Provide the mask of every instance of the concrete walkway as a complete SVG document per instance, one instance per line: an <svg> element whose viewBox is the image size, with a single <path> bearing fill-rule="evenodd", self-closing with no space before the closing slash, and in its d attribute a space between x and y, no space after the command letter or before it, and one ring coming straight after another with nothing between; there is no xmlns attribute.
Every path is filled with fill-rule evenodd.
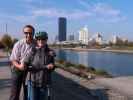
<svg viewBox="0 0 133 100"><path fill-rule="evenodd" d="M114 79L106 78L98 78L90 80L85 79L83 78L79 78L79 77L68 72L63 71L65 70L57 69L58 74L59 73L63 76L73 80L74 81L84 87L89 89L90 90L89 93L94 96L98 98L98 100L133 100L133 99L128 96L128 95L123 93L123 92L117 90L119 89L115 88L115 85L118 85L119 88L119 83L111 84L116 81ZM112 87L109 86L112 85ZM132 90L129 88L128 88L128 89ZM121 90L124 91L124 89ZM108 80L113 80L111 81ZM129 84L131 85L130 82ZM126 83L125 84L126 86Z"/></svg>
<svg viewBox="0 0 133 100"><path fill-rule="evenodd" d="M0 67L0 100L9 100L9 96L10 86L10 77L11 75L10 74L9 67Z"/></svg>
<svg viewBox="0 0 133 100"><path fill-rule="evenodd" d="M60 74L56 72L54 73L53 74L53 93L52 91L53 95L53 100L99 100L99 99L91 95L90 90L84 87L79 84L78 84L72 80L63 76ZM9 66L5 65L7 64L6 62L8 61L7 58L0 58L0 100L9 100L10 91L11 81L11 74ZM20 96L21 100L22 100L22 98L23 94L21 92L21 98Z"/></svg>
<svg viewBox="0 0 133 100"><path fill-rule="evenodd" d="M82 78L60 69L56 69L56 71L57 72L53 73L53 89L54 99L52 100L133 100L133 77L127 77L109 78L98 78L94 80L89 80ZM8 63L8 58L6 57L4 58L0 58L0 100L9 100L11 79L11 74L10 69ZM21 97L22 99L22 96Z"/></svg>
<svg viewBox="0 0 133 100"><path fill-rule="evenodd" d="M100 78L95 80L95 82L99 84L112 89L117 91L123 95L127 96L129 99L133 100L133 76L126 76L128 77L123 77L109 78Z"/></svg>

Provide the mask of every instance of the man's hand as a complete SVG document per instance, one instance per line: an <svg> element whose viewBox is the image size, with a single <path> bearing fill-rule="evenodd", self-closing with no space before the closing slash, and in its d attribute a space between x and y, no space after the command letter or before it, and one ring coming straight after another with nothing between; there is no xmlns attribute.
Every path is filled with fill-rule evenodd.
<svg viewBox="0 0 133 100"><path fill-rule="evenodd" d="M20 63L22 64L19 64L18 69L22 71L24 70L24 64Z"/></svg>
<svg viewBox="0 0 133 100"><path fill-rule="evenodd" d="M46 67L49 69L53 69L54 67L54 65L52 64L48 64Z"/></svg>
<svg viewBox="0 0 133 100"><path fill-rule="evenodd" d="M13 62L12 60L12 64L19 70L23 71L25 68L24 69L24 64L21 63L21 64L14 60Z"/></svg>

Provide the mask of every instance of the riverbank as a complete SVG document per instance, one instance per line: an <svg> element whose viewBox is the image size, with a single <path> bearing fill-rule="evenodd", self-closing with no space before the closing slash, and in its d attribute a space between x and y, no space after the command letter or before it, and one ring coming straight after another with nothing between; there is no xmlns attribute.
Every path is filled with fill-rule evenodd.
<svg viewBox="0 0 133 100"><path fill-rule="evenodd" d="M79 48L65 48L61 47L63 48L53 48L56 49L60 49L67 50L80 51L78 52L83 51L88 51L89 53L89 51L102 52L107 52L120 53L133 53L133 51L131 50L117 50L102 48L104 49L93 49Z"/></svg>
<svg viewBox="0 0 133 100"><path fill-rule="evenodd" d="M53 81L55 89L56 96L58 99L56 100L60 100L60 98L64 98L64 100L69 98L69 100L88 100L88 97L93 98L99 98L97 99L89 99L92 100L133 100L133 80L133 76L129 77L125 77L107 78L99 77L89 80L85 78L75 75L67 71L58 68L54 71L58 74L54 74L54 79ZM10 91L10 71L9 66L1 66L0 69L0 94L1 100L8 100L8 98ZM5 62L4 60L0 59L0 60L4 61ZM9 59L5 59L6 61ZM84 99L85 98L87 99Z"/></svg>
<svg viewBox="0 0 133 100"><path fill-rule="evenodd" d="M68 78L63 76L59 71L57 68L56 71L51 74L53 74L52 77L52 91L53 97L52 95L52 100L62 100L63 97L63 100L89 100L87 99L94 100L100 100L96 98L89 92L90 90L88 89ZM11 84L11 71L9 65L1 65L2 62L6 62L8 61L7 56L5 60L5 58L0 58L0 100L9 100ZM20 100L24 100L22 99L23 97L23 92L21 92L20 99Z"/></svg>
<svg viewBox="0 0 133 100"><path fill-rule="evenodd" d="M70 62L62 60L56 60L55 65L59 68L64 69L62 70L69 71L71 73L79 76L82 77L89 79L94 79L96 77L105 77L112 78L113 76L109 74L109 73L102 69L95 69L94 67L86 66L82 64L74 64Z"/></svg>
<svg viewBox="0 0 133 100"><path fill-rule="evenodd" d="M59 73L61 71L65 76L66 78L68 75L64 73L68 73L72 75L72 76L70 76L69 77L69 78L73 78L72 79L73 80L77 79L72 77L73 76L77 77L79 77L80 83L78 83L86 86L84 87L89 87L89 89L93 89L96 88L96 87L101 89L101 88L106 91L106 95L108 95L108 100L132 100L133 98L133 90L130 88L133 88L132 84L133 82L133 76L121 77L110 77L110 75L100 75L94 74L94 71L93 74L89 72L88 71L88 75L85 70L84 73L82 68L80 68L80 72L77 68L70 66L72 67L68 66L70 67L59 67L58 69ZM98 92L98 94L94 91L90 93L93 95L100 95ZM87 81L88 81L88 84L82 82ZM101 99L99 100L103 100L105 99Z"/></svg>
<svg viewBox="0 0 133 100"><path fill-rule="evenodd" d="M57 71L55 72L57 72L64 76L65 77L70 79L76 82L84 87L89 89L92 96L100 98L95 100L133 100L133 97L132 82L128 83L130 81L131 81L127 76L126 81L125 81L123 77L115 78L104 78L100 77L90 80L88 80L84 78L82 78L76 75L72 74L69 72L63 70L59 68L55 70ZM119 85L119 80L122 83L120 87ZM127 86L126 88L127 82L129 86ZM130 93L126 92L129 91L130 91ZM131 78L133 78L132 76ZM123 89L122 87L123 85Z"/></svg>

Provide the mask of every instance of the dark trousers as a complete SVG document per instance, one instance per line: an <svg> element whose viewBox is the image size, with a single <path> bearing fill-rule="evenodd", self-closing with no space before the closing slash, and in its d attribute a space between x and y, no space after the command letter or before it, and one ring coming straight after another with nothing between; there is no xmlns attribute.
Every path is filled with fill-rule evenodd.
<svg viewBox="0 0 133 100"><path fill-rule="evenodd" d="M34 87L33 88L33 96L32 100L47 100L46 97L46 88Z"/></svg>
<svg viewBox="0 0 133 100"><path fill-rule="evenodd" d="M27 100L27 89L25 83L26 73L24 72L17 71L19 72L17 72L13 70L12 73L12 77L11 88L11 92L9 100L19 100L19 98L22 85L24 90L24 95L23 100Z"/></svg>

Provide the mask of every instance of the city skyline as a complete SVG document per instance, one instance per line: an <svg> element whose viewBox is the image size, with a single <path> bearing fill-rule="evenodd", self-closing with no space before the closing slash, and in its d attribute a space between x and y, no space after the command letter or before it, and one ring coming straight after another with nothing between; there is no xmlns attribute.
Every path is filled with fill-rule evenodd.
<svg viewBox="0 0 133 100"><path fill-rule="evenodd" d="M133 1L129 0L116 0L118 1L110 0L74 0L72 1L64 0L16 0L10 1L4 0L5 1L1 1L0 6L1 6L0 11L1 12L0 19L0 36L4 34L1 34L6 32L6 24L7 26L7 30L10 35L15 37L20 38L23 36L22 31L23 26L26 24L33 24L37 31L41 31L45 30L49 33L50 41L54 41L56 35L58 35L58 18L61 17L66 17L67 19L67 35L70 35L71 33L78 34L78 30L84 26L85 25L87 25L88 31L93 34L89 34L92 35L95 33L99 32L103 35L105 39L109 39L111 36L116 35L127 38L130 40L133 40L133 28L132 30L133 22L132 18L133 16L133 12L132 14L133 6L132 8Z"/></svg>

